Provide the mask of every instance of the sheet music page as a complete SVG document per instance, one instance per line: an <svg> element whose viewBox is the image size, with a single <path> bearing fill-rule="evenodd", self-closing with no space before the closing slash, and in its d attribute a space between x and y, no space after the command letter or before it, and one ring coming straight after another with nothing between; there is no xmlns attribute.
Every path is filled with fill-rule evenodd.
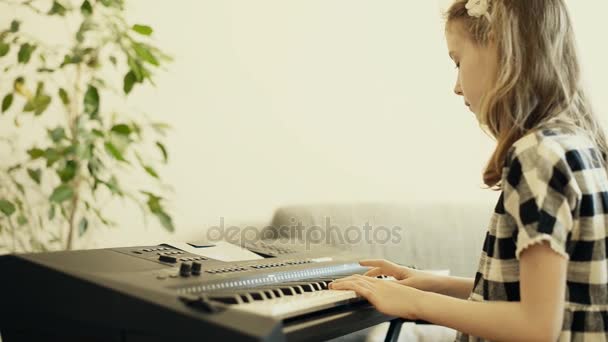
<svg viewBox="0 0 608 342"><path fill-rule="evenodd" d="M182 250L190 253L226 262L264 259L263 257L244 248L224 241L212 242L212 246L204 247L195 247L185 242L170 242L165 244Z"/></svg>

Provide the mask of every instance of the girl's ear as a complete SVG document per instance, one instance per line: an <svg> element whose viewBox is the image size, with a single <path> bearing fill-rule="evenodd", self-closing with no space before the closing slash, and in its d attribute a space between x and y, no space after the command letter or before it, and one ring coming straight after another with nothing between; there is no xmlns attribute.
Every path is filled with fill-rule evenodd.
<svg viewBox="0 0 608 342"><path fill-rule="evenodd" d="M488 33L488 43L494 44L495 42L496 44L495 35L495 34L493 30L490 30Z"/></svg>

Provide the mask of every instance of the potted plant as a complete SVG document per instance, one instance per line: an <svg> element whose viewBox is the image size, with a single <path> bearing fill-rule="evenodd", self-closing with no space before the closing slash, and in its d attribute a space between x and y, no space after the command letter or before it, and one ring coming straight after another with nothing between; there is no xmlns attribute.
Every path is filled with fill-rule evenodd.
<svg viewBox="0 0 608 342"><path fill-rule="evenodd" d="M15 18L8 27L0 28L0 67L2 71L0 86L1 111L0 117L0 251L10 252L73 249L77 240L93 228L116 225L115 221L108 217L105 209L108 203L119 199L132 201L142 208L144 216L154 215L169 232L174 230L173 220L165 208L163 195L167 190L160 177L156 167L168 161L168 153L163 142L168 125L150 120L144 115L124 110L127 98L135 87L153 82L153 71L171 59L153 44L151 27L139 24L129 25L125 19L123 0L86 0L70 1L29 0L18 2L2 0L0 5L26 11L29 21ZM68 31L70 38L66 45L51 44L26 32L27 24L43 26L46 20L65 21L67 25L77 23ZM125 180L134 176L145 181L134 184Z"/></svg>

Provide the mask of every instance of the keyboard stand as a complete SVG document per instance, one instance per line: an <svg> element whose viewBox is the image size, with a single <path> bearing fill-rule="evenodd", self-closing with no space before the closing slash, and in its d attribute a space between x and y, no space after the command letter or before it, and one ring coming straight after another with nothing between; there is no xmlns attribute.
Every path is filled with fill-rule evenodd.
<svg viewBox="0 0 608 342"><path fill-rule="evenodd" d="M401 328L404 321L404 320L400 318L397 318L390 321L389 329L388 330L384 341L387 342L396 342L398 339Z"/></svg>
<svg viewBox="0 0 608 342"><path fill-rule="evenodd" d="M389 330L388 328L387 334L384 341L387 342L394 342L398 341L399 334L401 330L402 324L405 322L412 322L416 324L433 324L423 320L410 321L412 320L406 320L402 318L397 318L390 321Z"/></svg>

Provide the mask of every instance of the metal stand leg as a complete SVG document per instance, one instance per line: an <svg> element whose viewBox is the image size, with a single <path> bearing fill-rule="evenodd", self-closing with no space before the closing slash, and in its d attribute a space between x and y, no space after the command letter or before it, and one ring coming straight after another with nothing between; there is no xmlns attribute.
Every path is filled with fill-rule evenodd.
<svg viewBox="0 0 608 342"><path fill-rule="evenodd" d="M398 318L391 321L389 327L387 334L385 338L385 342L396 342L398 339L401 328L403 323L403 319L399 318Z"/></svg>

